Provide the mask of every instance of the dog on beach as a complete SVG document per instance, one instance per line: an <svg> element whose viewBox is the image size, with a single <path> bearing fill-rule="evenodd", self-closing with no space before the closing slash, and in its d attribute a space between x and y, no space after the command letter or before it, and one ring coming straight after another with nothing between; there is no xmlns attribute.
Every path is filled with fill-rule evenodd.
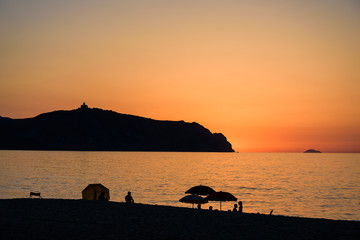
<svg viewBox="0 0 360 240"><path fill-rule="evenodd" d="M30 197L35 196L36 196L40 198L42 198L41 195L41 193L39 192L30 192Z"/></svg>

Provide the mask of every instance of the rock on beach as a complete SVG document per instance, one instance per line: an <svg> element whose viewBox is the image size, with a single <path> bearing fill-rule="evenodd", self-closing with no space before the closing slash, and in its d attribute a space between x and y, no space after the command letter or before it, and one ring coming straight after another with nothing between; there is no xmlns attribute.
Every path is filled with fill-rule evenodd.
<svg viewBox="0 0 360 240"><path fill-rule="evenodd" d="M221 211L214 211L156 205L138 204L130 204L115 202L55 199L1 199L0 204L0 212L1 220L0 225L1 239L125 239L215 239L219 240L224 239L319 239L360 239L360 221L347 221L279 216L274 215L244 214Z"/></svg>

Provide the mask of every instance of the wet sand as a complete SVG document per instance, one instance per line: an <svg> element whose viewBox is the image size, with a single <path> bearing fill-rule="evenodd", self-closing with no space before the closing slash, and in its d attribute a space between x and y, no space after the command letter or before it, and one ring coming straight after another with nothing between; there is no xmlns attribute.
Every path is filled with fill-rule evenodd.
<svg viewBox="0 0 360 240"><path fill-rule="evenodd" d="M0 201L0 214L1 218L0 227L1 239L88 239L208 239L263 239L360 239L360 221L346 221L289 217L272 215L244 214L175 207L140 204L129 204L114 202L88 201L82 200L46 199L5 199Z"/></svg>

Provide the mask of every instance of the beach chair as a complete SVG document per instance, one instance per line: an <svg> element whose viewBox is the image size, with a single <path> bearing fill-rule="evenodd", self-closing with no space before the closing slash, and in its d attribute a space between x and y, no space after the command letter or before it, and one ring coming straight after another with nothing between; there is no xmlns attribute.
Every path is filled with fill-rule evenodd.
<svg viewBox="0 0 360 240"><path fill-rule="evenodd" d="M35 196L41 199L42 197L41 198L41 193L39 192L30 192L30 197L31 199L34 195Z"/></svg>

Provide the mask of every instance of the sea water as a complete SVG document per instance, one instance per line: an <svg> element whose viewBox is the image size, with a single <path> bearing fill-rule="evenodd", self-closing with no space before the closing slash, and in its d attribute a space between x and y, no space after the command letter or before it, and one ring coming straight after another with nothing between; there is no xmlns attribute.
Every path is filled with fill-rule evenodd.
<svg viewBox="0 0 360 240"><path fill-rule="evenodd" d="M65 151L0 151L0 198L28 198L30 191L39 191L44 198L80 199L82 190L90 183L101 183L110 189L111 201L123 202L127 192L131 191L135 201L139 203L189 207L193 205L179 202L189 188L198 185L207 185L218 191L230 192L243 202L243 212L268 214L272 210L274 215L281 215L348 220L360 220L360 154L292 153L189 153L167 152L87 152ZM222 210L231 210L236 202L222 202ZM209 202L201 207L205 209L212 205L215 210L220 208L220 202Z"/></svg>

